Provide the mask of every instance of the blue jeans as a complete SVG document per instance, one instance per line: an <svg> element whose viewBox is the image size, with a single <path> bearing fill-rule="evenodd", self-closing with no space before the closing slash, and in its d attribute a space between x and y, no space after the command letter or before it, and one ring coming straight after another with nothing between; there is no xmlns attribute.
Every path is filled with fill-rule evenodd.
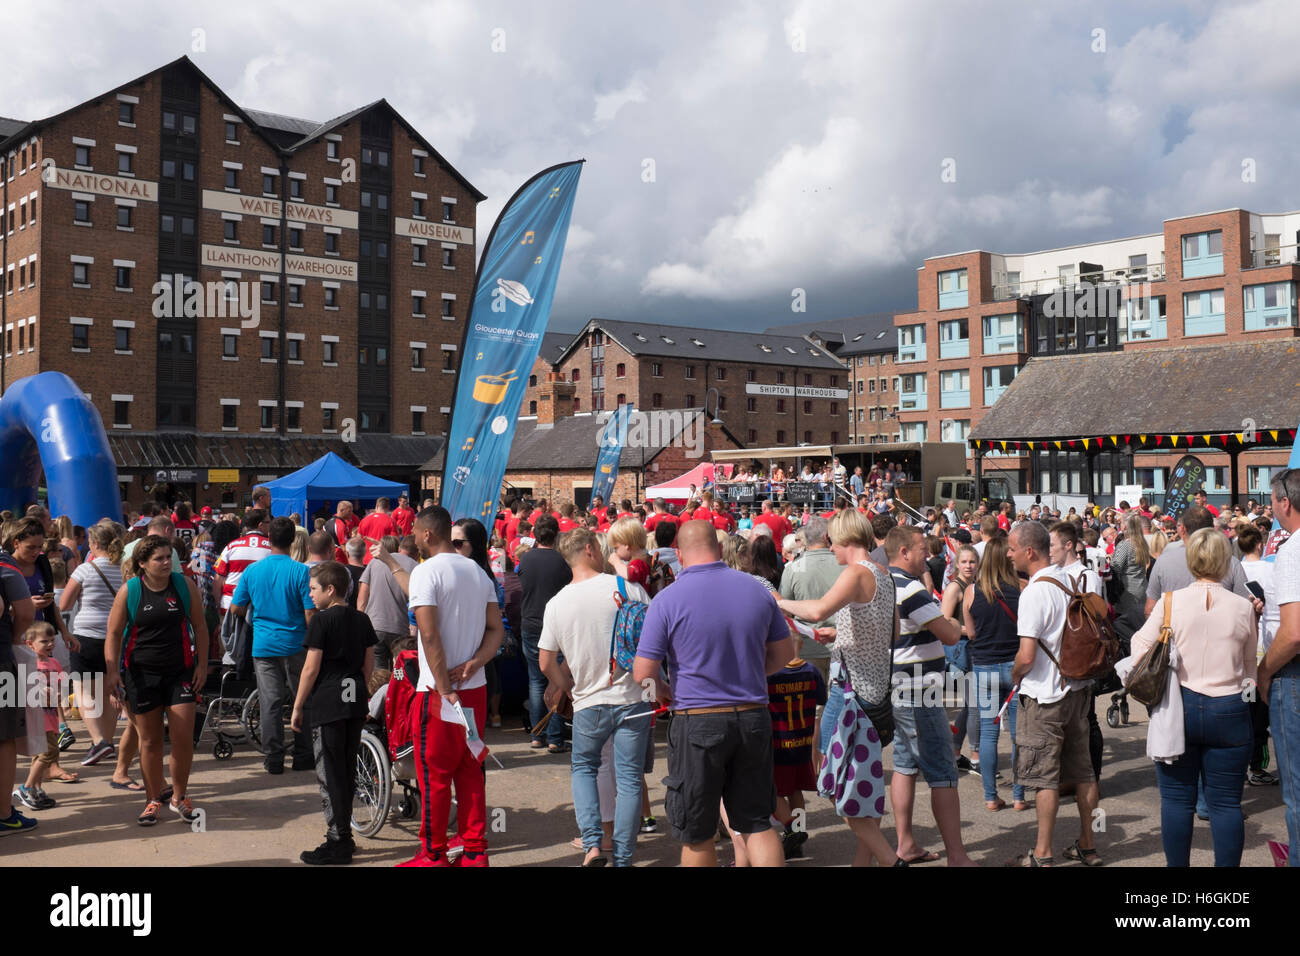
<svg viewBox="0 0 1300 956"><path fill-rule="evenodd" d="M1161 834L1168 867L1189 867L1198 782L1203 776L1217 866L1239 866L1244 844L1244 825L1240 801L1253 743L1253 730L1248 704L1237 694L1212 698L1181 687L1181 695L1184 712L1185 751L1173 764L1155 763L1161 796Z"/></svg>
<svg viewBox="0 0 1300 956"><path fill-rule="evenodd" d="M994 720L1012 686L1012 672L1014 660L991 665L973 665L976 679L980 734L979 739L980 769L986 803L997 799L996 776L999 762L998 747L1001 723L995 725ZM1011 768L1015 767L1016 743L1016 721L1018 706L1018 695L1013 695L1004 718L1012 746ZM1013 787L1013 801L1025 801L1025 788L1016 783Z"/></svg>
<svg viewBox="0 0 1300 956"><path fill-rule="evenodd" d="M893 705L895 732L893 747L893 764L895 773L915 776L919 771L931 789L957 786L957 772L951 732L946 710L942 705L914 704L900 704L896 698ZM916 690L917 697L923 692Z"/></svg>
<svg viewBox="0 0 1300 956"><path fill-rule="evenodd" d="M969 739L972 750L980 751L980 724L976 700L970 697L963 697L963 705L956 710L952 723L955 728L954 741L954 752L959 754L965 741ZM962 669L949 662L948 671L954 681L961 687L969 687L969 672Z"/></svg>
<svg viewBox="0 0 1300 956"><path fill-rule="evenodd" d="M647 715L653 710L651 703L639 702L627 706L594 705L575 712L573 720L573 746L571 766L571 782L576 818L582 833L584 851L600 847L603 835L597 779L601 764L601 752L608 738L614 737L614 773L617 790L614 817L614 866L630 866L640 820L642 776L651 721Z"/></svg>
<svg viewBox="0 0 1300 956"><path fill-rule="evenodd" d="M1276 762L1286 809L1285 817L1290 848L1289 866L1300 866L1300 662L1293 661L1277 673L1270 685L1269 708L1270 731L1274 739Z"/></svg>
<svg viewBox="0 0 1300 956"><path fill-rule="evenodd" d="M539 646L540 634L521 631L521 642L528 670L529 680L529 708L530 726L535 727L547 713L548 709L544 701L544 694L549 681L541 670L539 662ZM544 732L547 743L553 745L562 745L564 738L564 721L556 715L549 720ZM533 737L533 740L541 740L541 737Z"/></svg>
<svg viewBox="0 0 1300 956"><path fill-rule="evenodd" d="M843 687L832 683L828 688L827 701L824 707L821 719L818 753L822 755L826 754L830 745L831 738L835 730L844 705ZM834 677L836 665L832 663L832 678Z"/></svg>

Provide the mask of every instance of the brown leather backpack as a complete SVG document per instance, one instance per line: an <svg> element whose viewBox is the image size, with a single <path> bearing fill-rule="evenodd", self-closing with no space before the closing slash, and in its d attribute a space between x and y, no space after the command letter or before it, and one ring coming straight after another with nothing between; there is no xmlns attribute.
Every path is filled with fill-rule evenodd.
<svg viewBox="0 0 1300 956"><path fill-rule="evenodd" d="M1119 645L1109 618L1109 607L1105 598L1088 590L1085 573L1069 580L1069 588L1057 578L1048 576L1043 579L1057 586L1070 596L1062 636L1059 661L1051 652L1040 638L1037 643L1057 667L1062 681L1099 679L1111 674L1119 657Z"/></svg>

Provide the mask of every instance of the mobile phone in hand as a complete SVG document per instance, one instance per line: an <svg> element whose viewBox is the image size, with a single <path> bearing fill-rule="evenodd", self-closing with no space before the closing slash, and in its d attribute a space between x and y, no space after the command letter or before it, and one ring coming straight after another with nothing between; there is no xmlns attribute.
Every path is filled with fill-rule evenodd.
<svg viewBox="0 0 1300 956"><path fill-rule="evenodd" d="M1254 581L1248 581L1246 584L1248 590L1260 600L1265 602L1265 594L1261 584Z"/></svg>

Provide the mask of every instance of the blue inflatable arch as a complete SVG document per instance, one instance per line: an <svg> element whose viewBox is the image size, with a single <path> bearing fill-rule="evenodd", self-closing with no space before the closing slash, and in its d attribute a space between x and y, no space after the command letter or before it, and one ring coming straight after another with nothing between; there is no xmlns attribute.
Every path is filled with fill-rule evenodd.
<svg viewBox="0 0 1300 956"><path fill-rule="evenodd" d="M51 515L68 515L74 524L88 527L106 516L119 521L122 517L116 466L99 413L74 381L65 374L51 371L18 380L0 398L0 508L18 511L36 500L40 474L44 471Z"/></svg>

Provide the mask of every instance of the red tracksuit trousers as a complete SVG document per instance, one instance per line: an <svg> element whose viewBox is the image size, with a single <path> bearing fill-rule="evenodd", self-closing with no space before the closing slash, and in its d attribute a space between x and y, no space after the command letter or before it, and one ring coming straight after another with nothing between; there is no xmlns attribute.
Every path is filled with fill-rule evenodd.
<svg viewBox="0 0 1300 956"><path fill-rule="evenodd" d="M485 773L481 761L471 753L466 741L466 732L461 723L441 720L442 698L435 690L418 692L416 701L415 742L414 754L417 784L422 795L420 837L422 850L429 855L445 853L453 783L458 807L458 831L466 851L472 853L485 852L487 847L486 825ZM481 740L485 729L487 702L486 686L457 692L463 709L471 711Z"/></svg>

